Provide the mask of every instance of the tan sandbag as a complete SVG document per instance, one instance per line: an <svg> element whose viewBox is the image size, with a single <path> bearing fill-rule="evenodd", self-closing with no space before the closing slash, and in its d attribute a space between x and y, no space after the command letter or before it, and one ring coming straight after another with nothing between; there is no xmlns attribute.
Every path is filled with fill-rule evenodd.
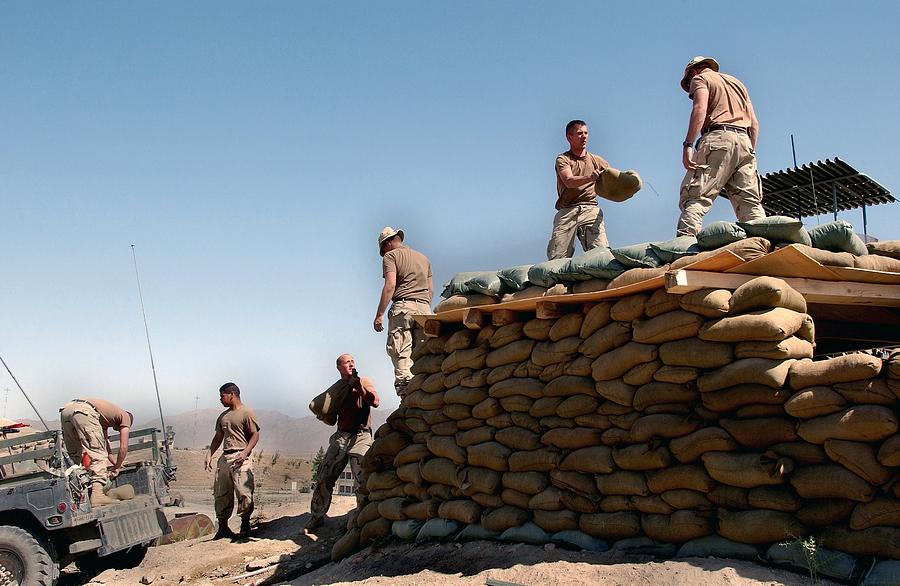
<svg viewBox="0 0 900 586"><path fill-rule="evenodd" d="M460 465L466 463L466 450L457 445L455 437L433 436L428 440L426 445L433 455L439 458L445 458L450 460L455 464Z"/></svg>
<svg viewBox="0 0 900 586"><path fill-rule="evenodd" d="M796 393L784 404L785 411L792 416L803 419L808 419L840 411L846 406L846 400L829 386L815 386Z"/></svg>
<svg viewBox="0 0 900 586"><path fill-rule="evenodd" d="M704 324L701 328L698 335L702 340L726 342L738 342L751 340L764 341L781 341L792 335L800 329L806 318L806 314L779 307L772 309L756 311L715 320Z"/></svg>
<svg viewBox="0 0 900 586"><path fill-rule="evenodd" d="M468 349L457 350L448 355L442 363L441 370L446 375L462 368L471 368L475 370L481 369L485 367L486 348L482 347L476 347Z"/></svg>
<svg viewBox="0 0 900 586"><path fill-rule="evenodd" d="M900 240L879 240L881 241L867 242L866 245L869 254L884 256L900 260Z"/></svg>
<svg viewBox="0 0 900 586"><path fill-rule="evenodd" d="M612 425L608 416L597 413L577 416L574 421L575 421L576 426L585 427L591 427L597 429L604 430L609 429Z"/></svg>
<svg viewBox="0 0 900 586"><path fill-rule="evenodd" d="M858 531L854 531L841 527L829 526L821 533L817 542L826 548L833 549L854 555L874 556L893 559L900 559L900 529L892 527L880 526L873 527Z"/></svg>
<svg viewBox="0 0 900 586"><path fill-rule="evenodd" d="M580 313L567 313L555 321L548 334L550 340L555 342L570 337L578 337L581 329L582 324L584 319L584 315Z"/></svg>
<svg viewBox="0 0 900 586"><path fill-rule="evenodd" d="M336 417L341 406L350 392L351 388L348 382L342 379L339 379L323 392L314 398L309 404L309 408L318 419L326 421Z"/></svg>
<svg viewBox="0 0 900 586"><path fill-rule="evenodd" d="M559 405L565 400L564 397L542 397L537 399L536 399L529 411L529 414L538 418L555 414Z"/></svg>
<svg viewBox="0 0 900 586"><path fill-rule="evenodd" d="M503 412L503 413L485 420L485 424L496 429L501 429L515 425L512 421L512 418L510 413Z"/></svg>
<svg viewBox="0 0 900 586"><path fill-rule="evenodd" d="M541 381L531 378L512 378L492 384L487 392L492 397L498 399L515 395L528 397L534 399L544 396L544 385Z"/></svg>
<svg viewBox="0 0 900 586"><path fill-rule="evenodd" d="M592 376L596 381L617 379L622 376L630 369L638 364L652 361L657 358L658 347L654 345L642 344L635 342L630 342L625 345L603 354L592 363Z"/></svg>
<svg viewBox="0 0 900 586"><path fill-rule="evenodd" d="M407 518L403 511L406 504L406 499L399 497L388 499L379 503L378 509L379 515L383 518L393 521L401 521Z"/></svg>
<svg viewBox="0 0 900 586"><path fill-rule="evenodd" d="M877 455L877 459L882 465L894 467L900 466L900 435L893 435L883 442L878 451Z"/></svg>
<svg viewBox="0 0 900 586"><path fill-rule="evenodd" d="M520 526L529 520L531 516L529 512L519 508L509 506L505 506L491 511L486 511L481 518L481 524L486 530L496 532L502 532L512 527Z"/></svg>
<svg viewBox="0 0 900 586"><path fill-rule="evenodd" d="M529 339L521 339L505 345L488 353L485 360L486 367L495 368L502 365L517 364L529 358L536 343L536 341Z"/></svg>
<svg viewBox="0 0 900 586"><path fill-rule="evenodd" d="M645 315L650 318L672 311L679 309L682 295L670 293L663 289L658 289L651 294L645 305Z"/></svg>
<svg viewBox="0 0 900 586"><path fill-rule="evenodd" d="M882 378L871 379L842 383L836 383L833 385L835 390L849 402L857 404L873 404L889 406L893 406L897 401L897 397L891 389L887 380Z"/></svg>
<svg viewBox="0 0 900 586"><path fill-rule="evenodd" d="M808 246L801 244L791 244L790 246L795 248L819 263L826 266L833 266L850 268L854 267L854 254L847 252L834 252Z"/></svg>
<svg viewBox="0 0 900 586"><path fill-rule="evenodd" d="M443 381L445 388L452 388L458 386L465 386L468 388L474 388L483 387L483 384L475 385L463 385L463 381L472 375L475 371L469 368L463 368L443 377ZM491 371L488 369L482 369L485 370Z"/></svg>
<svg viewBox="0 0 900 586"><path fill-rule="evenodd" d="M662 414L652 414L641 417L635 421L630 430L631 440L638 442L647 441L654 438L661 438L670 439L685 436L696 430L700 424L693 418L675 414L660 413Z"/></svg>
<svg viewBox="0 0 900 586"><path fill-rule="evenodd" d="M725 452L737 450L738 446L734 439L723 429L716 427L704 427L690 434L671 440L669 446L671 452L679 462L685 463L695 461L707 452Z"/></svg>
<svg viewBox="0 0 900 586"><path fill-rule="evenodd" d="M628 511L634 511L635 507L631 501L631 497L625 496L617 495L603 498L600 502L599 507L600 511L608 513Z"/></svg>
<svg viewBox="0 0 900 586"><path fill-rule="evenodd" d="M443 458L433 458L424 462L421 467L421 474L422 478L431 483L436 483L451 487L456 486L456 480L458 468L451 460Z"/></svg>
<svg viewBox="0 0 900 586"><path fill-rule="evenodd" d="M551 534L562 531L573 530L578 530L578 515L573 511L568 510L550 511L537 510L533 512L533 521L537 526Z"/></svg>
<svg viewBox="0 0 900 586"><path fill-rule="evenodd" d="M443 300L435 306L434 311L436 314L464 308L493 304L497 302L497 298L482 294L472 293L464 295L455 295Z"/></svg>
<svg viewBox="0 0 900 586"><path fill-rule="evenodd" d="M644 474L638 472L628 471L619 471L609 474L596 474L595 479L600 494L608 496L613 495L633 496L637 495L644 496L648 495L649 491Z"/></svg>
<svg viewBox="0 0 900 586"><path fill-rule="evenodd" d="M850 517L849 527L854 530L860 530L875 526L900 526L900 500L889 498L877 498L872 501L867 503L860 503L856 505Z"/></svg>
<svg viewBox="0 0 900 586"><path fill-rule="evenodd" d="M505 446L495 441L491 441L469 446L466 448L469 464L480 467L502 472L508 469L508 459L512 451Z"/></svg>
<svg viewBox="0 0 900 586"><path fill-rule="evenodd" d="M675 508L670 505L658 495L651 495L647 496L635 496L631 497L632 504L634 509L642 513L663 515L667 516L675 512Z"/></svg>
<svg viewBox="0 0 900 586"><path fill-rule="evenodd" d="M685 489L676 489L659 494L661 499L675 509L684 510L708 510L714 507L704 493L697 491Z"/></svg>
<svg viewBox="0 0 900 586"><path fill-rule="evenodd" d="M724 484L742 488L751 488L759 486L784 484L785 476L793 470L793 463L787 458L775 458L762 454L753 453L707 452L700 456L706 469L712 478Z"/></svg>
<svg viewBox="0 0 900 586"><path fill-rule="evenodd" d="M385 538L390 535L392 522L391 520L379 517L363 526L359 535L359 546L366 547L374 541Z"/></svg>
<svg viewBox="0 0 900 586"><path fill-rule="evenodd" d="M567 364L563 372L564 375L583 376L590 376L592 360L585 356L579 356Z"/></svg>
<svg viewBox="0 0 900 586"><path fill-rule="evenodd" d="M419 444L413 444L404 448L394 457L393 462L394 466L397 467L414 462L418 462L424 458L430 456L430 452L425 445Z"/></svg>
<svg viewBox="0 0 900 586"><path fill-rule="evenodd" d="M513 453L509 458L509 470L513 472L539 471L548 471L558 467L560 459L560 455L558 451L546 449L538 449L540 450L522 451ZM564 430L552 430L555 431L566 431Z"/></svg>
<svg viewBox="0 0 900 586"><path fill-rule="evenodd" d="M618 540L637 536L641 533L640 514L633 512L619 512L617 513L598 513L582 514L579 518L579 527L582 532L597 538L609 540Z"/></svg>
<svg viewBox="0 0 900 586"><path fill-rule="evenodd" d="M407 387L407 393L410 393L420 389L425 392L430 393L436 393L446 389L444 384L445 378L443 373L439 372L428 375L426 379L414 390Z"/></svg>
<svg viewBox="0 0 900 586"><path fill-rule="evenodd" d="M652 540L670 543L681 543L709 535L714 532L713 522L710 518L695 511L685 510L677 510L670 515L648 514L642 515L641 524L644 534Z"/></svg>
<svg viewBox="0 0 900 586"><path fill-rule="evenodd" d="M596 412L596 410L599 405L599 401L592 396L579 394L569 397L562 402L557 409L556 414L564 418L573 419L578 416Z"/></svg>
<svg viewBox="0 0 900 586"><path fill-rule="evenodd" d="M628 430L617 428L612 428L604 431L601 440L602 444L606 446L615 446L631 442L631 432Z"/></svg>
<svg viewBox="0 0 900 586"><path fill-rule="evenodd" d="M686 311L710 318L717 318L726 316L730 307L731 291L724 289L700 289L681 296L680 303L680 307Z"/></svg>
<svg viewBox="0 0 900 586"><path fill-rule="evenodd" d="M680 385L690 383L697 380L700 372L698 368L684 366L662 365L658 370L653 373L653 380L658 382L669 383ZM623 380L629 376L627 372Z"/></svg>
<svg viewBox="0 0 900 586"><path fill-rule="evenodd" d="M476 370L465 368L463 370L472 374L466 374L460 381L460 385L469 388L480 388L486 386L486 378L491 371L491 369L480 369ZM445 382L448 381L452 374L445 377Z"/></svg>
<svg viewBox="0 0 900 586"><path fill-rule="evenodd" d="M824 448L829 458L875 486L885 484L891 477L891 471L880 463L876 456L875 446L865 443L831 439L825 441Z"/></svg>
<svg viewBox="0 0 900 586"><path fill-rule="evenodd" d="M429 496L440 501L444 501L451 500L460 495L460 494L457 488L441 484L433 484L426 489Z"/></svg>
<svg viewBox="0 0 900 586"><path fill-rule="evenodd" d="M842 439L856 441L877 441L890 436L897 432L898 424L896 414L890 409L882 406L872 405L858 405L833 414L814 418L801 422L797 431L798 435L810 443L821 444L828 439Z"/></svg>
<svg viewBox="0 0 900 586"><path fill-rule="evenodd" d="M459 430L456 421L449 421L447 422L443 422L433 425L430 430L433 435L442 436L454 436Z"/></svg>
<svg viewBox="0 0 900 586"><path fill-rule="evenodd" d="M601 431L590 428L581 428L565 429L561 428L548 431L541 436L541 442L548 446L564 449L577 449L592 446L600 444Z"/></svg>
<svg viewBox="0 0 900 586"><path fill-rule="evenodd" d="M538 379L542 382L547 383L563 375L569 362L561 362L543 367Z"/></svg>
<svg viewBox="0 0 900 586"><path fill-rule="evenodd" d="M421 373L423 374L414 375L412 379L409 380L407 387L407 393L411 393L422 389L425 381L429 379L444 381L442 373L438 378L435 379L435 374L428 375L430 374ZM442 362L443 357L439 357Z"/></svg>
<svg viewBox="0 0 900 586"><path fill-rule="evenodd" d="M671 311L643 321L634 321L633 326L633 339L637 342L652 344L659 344L667 342L696 336L704 322L703 317L698 314L680 310Z"/></svg>
<svg viewBox="0 0 900 586"><path fill-rule="evenodd" d="M746 489L720 484L708 493L707 497L714 505L731 509L749 509L749 504L748 497L749 491Z"/></svg>
<svg viewBox="0 0 900 586"><path fill-rule="evenodd" d="M507 472L502 474L501 479L502 485L507 488L526 494L531 495L537 494L546 489L549 484L549 477L545 472L529 471L522 472Z"/></svg>
<svg viewBox="0 0 900 586"><path fill-rule="evenodd" d="M737 241L716 249L702 252L696 255L683 257L673 262L669 270L677 270L717 255L726 250L733 253L746 261L761 257L771 251L771 244L767 239L760 237L751 237Z"/></svg>
<svg viewBox="0 0 900 586"><path fill-rule="evenodd" d="M443 354L429 354L413 362L413 363L410 369L414 375L423 374L433 374L441 372L441 364L443 360Z"/></svg>
<svg viewBox="0 0 900 586"><path fill-rule="evenodd" d="M791 484L799 495L804 498L832 498L852 500L863 502L869 501L874 497L875 489L866 481L842 466L834 464L823 464L802 467L795 470L790 479Z"/></svg>
<svg viewBox="0 0 900 586"><path fill-rule="evenodd" d="M607 290L623 287L637 283L664 276L670 265L665 265L660 267L648 268L633 268L625 271L610 281Z"/></svg>
<svg viewBox="0 0 900 586"><path fill-rule="evenodd" d="M630 410L624 413L612 415L609 416L612 424L622 429L631 429L634 423L641 415L640 413Z"/></svg>
<svg viewBox="0 0 900 586"><path fill-rule="evenodd" d="M356 551L360 546L360 540L361 530L357 527L352 527L341 537L336 541L331 550L331 561L336 562L347 557Z"/></svg>
<svg viewBox="0 0 900 586"><path fill-rule="evenodd" d="M790 442L771 445L767 451L790 459L796 464L816 464L826 462L828 458L823 447L819 445L809 443L801 440Z"/></svg>
<svg viewBox="0 0 900 586"><path fill-rule="evenodd" d="M621 379L614 379L616 380L600 381L595 384L596 393L607 400L612 401L622 406L631 407L636 388L627 384Z"/></svg>
<svg viewBox="0 0 900 586"><path fill-rule="evenodd" d="M688 403L697 399L699 395L692 385L686 384L677 384L661 382L652 382L638 388L633 397L633 407L639 411L643 411L654 405L669 403Z"/></svg>
<svg viewBox="0 0 900 586"><path fill-rule="evenodd" d="M743 511L729 511L725 509L718 509L719 528L718 533L722 536L733 541L757 545L774 543L801 538L806 534L806 529L793 515L779 511L765 510Z"/></svg>
<svg viewBox="0 0 900 586"><path fill-rule="evenodd" d="M500 484L501 474L492 470L472 466L468 466L459 470L457 474L457 480L456 484L464 495L471 496L476 493L493 494L497 491Z"/></svg>
<svg viewBox="0 0 900 586"><path fill-rule="evenodd" d="M778 406L784 404L790 395L790 392L784 389L776 389L768 386L756 384L741 384L734 386L714 391L701 393L700 397L705 408L717 413L722 413L737 410L748 405Z"/></svg>
<svg viewBox="0 0 900 586"><path fill-rule="evenodd" d="M858 352L827 359L814 361L809 359L798 360L792 365L790 373L790 385L792 389L799 390L814 386L862 380L874 377L880 373L882 364L881 359L866 353Z"/></svg>
<svg viewBox="0 0 900 586"><path fill-rule="evenodd" d="M529 338L539 341L543 341L549 339L549 332L556 320L551 319L533 319L526 322L523 327L523 333Z"/></svg>
<svg viewBox="0 0 900 586"><path fill-rule="evenodd" d="M892 258L877 253L864 256L858 256L854 258L854 268L895 273L900 273L900 259Z"/></svg>
<svg viewBox="0 0 900 586"><path fill-rule="evenodd" d="M597 498L598 494L593 475L572 471L552 470L549 475L551 484L562 490L570 491L588 498Z"/></svg>
<svg viewBox="0 0 900 586"><path fill-rule="evenodd" d="M486 423L484 420L472 417L462 420L456 422L459 431L466 431L477 428L482 426Z"/></svg>
<svg viewBox="0 0 900 586"><path fill-rule="evenodd" d="M652 382L657 371L664 367L661 360L657 359L653 361L639 364L633 367L623 375L621 380L628 385L635 386L640 386ZM682 368L680 367L672 367L675 368Z"/></svg>
<svg viewBox="0 0 900 586"><path fill-rule="evenodd" d="M539 298L544 296L550 293L550 289L540 286L532 285L520 290L502 295L501 300L503 302L516 301ZM564 287L562 291L563 294L565 292Z"/></svg>
<svg viewBox="0 0 900 586"><path fill-rule="evenodd" d="M473 429L457 433L455 438L456 444L462 448L466 448L472 445L487 442L492 440L496 430L488 426L481 426Z"/></svg>
<svg viewBox="0 0 900 586"><path fill-rule="evenodd" d="M463 329L457 331L450 335L444 345L444 353L449 354L457 350L472 348L476 335L475 331L467 329Z"/></svg>
<svg viewBox="0 0 900 586"><path fill-rule="evenodd" d="M574 471L586 473L607 474L613 472L615 468L612 457L612 452L609 447L603 446L593 446L574 450L565 457L559 465L559 469L565 471Z"/></svg>
<svg viewBox="0 0 900 586"><path fill-rule="evenodd" d="M840 523L849 517L853 509L859 504L855 501L831 499L814 499L802 501L803 505L796 513L795 515L800 522L809 527L825 527Z"/></svg>
<svg viewBox="0 0 900 586"><path fill-rule="evenodd" d="M632 335L632 331L630 323L614 321L604 326L599 328L579 345L578 352L583 355L590 358L595 358L600 356L631 341Z"/></svg>
<svg viewBox="0 0 900 586"><path fill-rule="evenodd" d="M387 471L373 472L367 475L366 486L370 491L381 490L387 490L402 484L402 482L397 476L396 472L392 469Z"/></svg>
<svg viewBox="0 0 900 586"><path fill-rule="evenodd" d="M503 507L507 504L502 497L502 493L499 495L495 494L473 493L470 498L476 503L484 509L491 509ZM517 506L516 504L511 506ZM525 502L527 503L527 498Z"/></svg>
<svg viewBox="0 0 900 586"><path fill-rule="evenodd" d="M602 279L592 278L585 281L580 281L570 284L569 291L572 293L589 293L603 291L607 289L611 281L608 279Z"/></svg>
<svg viewBox="0 0 900 586"><path fill-rule="evenodd" d="M472 416L476 418L484 420L502 413L502 409L498 401L492 397L488 397L472 407Z"/></svg>
<svg viewBox="0 0 900 586"><path fill-rule="evenodd" d="M671 456L665 445L657 446L647 443L643 444L637 444L613 449L613 459L618 468L625 470L653 470L664 468L670 464L671 460Z"/></svg>
<svg viewBox="0 0 900 586"><path fill-rule="evenodd" d="M521 339L525 336L524 331L524 322L516 321L497 328L492 335L489 341L490 347L496 349Z"/></svg>
<svg viewBox="0 0 900 586"><path fill-rule="evenodd" d="M568 362L574 358L579 346L583 342L577 335L554 342L546 341L537 343L531 355L531 360L535 365L543 367L559 363Z"/></svg>
<svg viewBox="0 0 900 586"><path fill-rule="evenodd" d="M773 308L785 308L801 313L806 313L806 299L798 292L781 279L765 276L761 276L750 280L738 287L732 294L729 311L729 315L737 315L760 309Z"/></svg>
<svg viewBox="0 0 900 586"><path fill-rule="evenodd" d="M795 431L795 423L790 419L775 417L762 417L749 419L721 419L719 423L741 446L751 449L761 450L773 444L793 441L797 439Z"/></svg>
<svg viewBox="0 0 900 586"><path fill-rule="evenodd" d="M561 510L563 507L561 500L561 490L554 486L549 486L539 493L531 497L527 508L533 510L541 510L554 511Z"/></svg>
<svg viewBox="0 0 900 586"><path fill-rule="evenodd" d="M783 360L791 358L798 359L813 357L813 344L794 335L782 341L753 341L739 342L735 347L735 358L749 358L753 357Z"/></svg>
<svg viewBox="0 0 900 586"><path fill-rule="evenodd" d="M792 364L796 361L790 360L781 361L758 358L748 358L734 361L730 364L698 377L697 385L700 392L710 392L742 384L759 384L775 388L780 388L784 386Z"/></svg>
<svg viewBox="0 0 900 586"><path fill-rule="evenodd" d="M495 440L513 450L528 450L539 449L541 445L539 434L523 428L514 426L497 431L495 435Z"/></svg>
<svg viewBox="0 0 900 586"><path fill-rule="evenodd" d="M649 295L644 293L628 296L614 303L610 309L610 317L614 320L629 323L639 318L644 314L646 303L649 299Z"/></svg>
<svg viewBox="0 0 900 586"><path fill-rule="evenodd" d="M715 486L714 482L702 467L693 465L676 465L664 469L649 471L646 476L647 480L647 485L650 491L657 494L675 490L689 490L703 492L709 492Z"/></svg>
<svg viewBox="0 0 900 586"><path fill-rule="evenodd" d="M504 410L508 412L528 412L533 404L534 400L532 398L519 395L513 395L499 399L501 405Z"/></svg>
<svg viewBox="0 0 900 586"><path fill-rule="evenodd" d="M594 513L597 509L596 500L568 491L561 491L560 498L564 509L570 510L579 513Z"/></svg>
<svg viewBox="0 0 900 586"><path fill-rule="evenodd" d="M473 406L488 398L488 392L484 389L475 389L460 386L447 390L444 395L444 401L445 405L457 404L460 405Z"/></svg>
<svg viewBox="0 0 900 586"><path fill-rule="evenodd" d="M136 494L132 484L124 484L118 486L112 487L106 490L105 493L108 497L121 501L132 500Z"/></svg>
<svg viewBox="0 0 900 586"><path fill-rule="evenodd" d="M479 519L481 515L481 507L473 501L466 499L460 499L458 500L452 500L441 503L438 512L440 518L450 520L454 520L462 523L469 524L476 523Z"/></svg>
<svg viewBox="0 0 900 586"><path fill-rule="evenodd" d="M556 378L548 383L543 389L543 395L550 397L567 397L581 394L586 395L595 395L594 381L587 377L582 377L565 375Z"/></svg>
<svg viewBox="0 0 900 586"><path fill-rule="evenodd" d="M579 334L579 338L586 339L598 330L608 324L611 320L610 313L613 304L610 302L600 302L595 305L585 314Z"/></svg>
<svg viewBox="0 0 900 586"><path fill-rule="evenodd" d="M774 510L793 513L799 510L802 502L788 488L784 487L765 486L750 489L748 493L748 502L751 508Z"/></svg>
<svg viewBox="0 0 900 586"><path fill-rule="evenodd" d="M659 346L659 357L664 364L670 365L694 367L704 369L709 369L721 367L731 363L734 359L733 344L707 341L696 339L684 339L665 343Z"/></svg>
<svg viewBox="0 0 900 586"><path fill-rule="evenodd" d="M413 484L420 485L423 483L423 479L421 475L421 464L418 462L412 462L395 468L397 477L402 481L408 484Z"/></svg>

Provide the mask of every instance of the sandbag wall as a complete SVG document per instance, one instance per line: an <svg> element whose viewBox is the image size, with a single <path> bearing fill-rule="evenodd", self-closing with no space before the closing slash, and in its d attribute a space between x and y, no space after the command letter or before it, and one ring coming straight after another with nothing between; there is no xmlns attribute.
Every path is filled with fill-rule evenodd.
<svg viewBox="0 0 900 586"><path fill-rule="evenodd" d="M444 519L459 529L468 525L479 535L494 536L517 527L546 532L577 531L608 542L641 536L662 543L681 544L716 534L734 543L760 546L815 534L820 545L853 554L900 558L900 439L896 409L900 386L900 355L884 359L862 351L813 362L814 327L802 296L779 280L760 276L735 291L706 289L679 296L660 290L587 306L577 305L557 319L537 319L522 313L523 321L472 331L458 327L414 349L413 379L405 399L380 430L366 459L368 504L359 512L353 529L334 547L336 559L389 534L398 521Z"/></svg>

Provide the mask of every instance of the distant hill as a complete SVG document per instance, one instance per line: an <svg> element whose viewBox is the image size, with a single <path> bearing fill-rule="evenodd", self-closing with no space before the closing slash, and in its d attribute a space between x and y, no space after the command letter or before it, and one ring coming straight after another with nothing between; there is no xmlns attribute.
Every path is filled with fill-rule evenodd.
<svg viewBox="0 0 900 586"><path fill-rule="evenodd" d="M299 418L292 417L279 412L256 410L261 429L260 440L257 450L273 454L277 452L283 454L311 458L321 446L327 449L329 437L336 431L336 427L328 427L311 415ZM206 449L214 434L214 423L222 409L203 409L175 415L165 415L165 425L172 427L175 433L175 447L181 449ZM372 414L373 430L384 423L390 411L373 409ZM136 428L159 427L159 418L137 423ZM43 426L38 420L22 419L21 421L41 430ZM59 429L59 419L47 419L48 425L53 429Z"/></svg>

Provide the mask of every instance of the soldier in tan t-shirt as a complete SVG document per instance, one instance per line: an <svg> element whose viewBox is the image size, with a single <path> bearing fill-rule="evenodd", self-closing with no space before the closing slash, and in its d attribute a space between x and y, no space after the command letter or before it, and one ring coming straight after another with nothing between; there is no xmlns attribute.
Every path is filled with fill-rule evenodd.
<svg viewBox="0 0 900 586"><path fill-rule="evenodd" d="M119 502L102 493L110 477L115 477L123 465L127 456L130 427L133 425L133 414L110 402L96 398L85 398L69 401L60 411L60 419L66 451L76 464L82 464L83 453L89 457L90 499L92 506L100 506ZM120 433L119 444L114 457L108 437L109 428Z"/></svg>
<svg viewBox="0 0 900 586"><path fill-rule="evenodd" d="M382 263L384 282L373 324L375 331L380 332L384 329L383 316L388 304L392 302L388 318L388 329L386 350L393 363L395 378L395 390L399 396L404 396L407 384L412 375L410 369L412 365L411 355L413 347L425 342L424 330L413 319L414 314L431 314L430 304L433 296L432 267L427 257L403 244L404 232L385 226L378 238L379 251L383 259Z"/></svg>
<svg viewBox="0 0 900 586"><path fill-rule="evenodd" d="M218 522L218 529L213 539L231 538L236 536L228 526L228 521L234 509L235 495L237 495L237 513L241 516L240 537L246 537L250 531L250 517L254 508L253 497L254 481L251 454L259 439L260 426L252 409L241 402L238 385L228 382L219 389L220 401L227 409L218 416L215 426L215 434L210 444L210 449L205 460L206 471L212 471L212 457L221 444L224 450L217 463L214 485L214 506Z"/></svg>
<svg viewBox="0 0 900 586"><path fill-rule="evenodd" d="M737 78L719 72L719 65L713 58L697 56L688 63L680 84L693 103L687 134L683 145L682 160L686 173L681 185L679 203L681 213L676 230L676 236L696 236L701 227L703 217L708 211L719 192L724 189L740 222L765 217L755 151L759 133L759 125L746 88ZM693 140L699 133L700 138L694 151Z"/></svg>
<svg viewBox="0 0 900 586"><path fill-rule="evenodd" d="M549 260L572 257L575 251L575 241L577 237L585 251L602 246L608 246L602 211L596 201L596 183L603 171L609 167L609 163L600 156L587 152L588 130L586 123L581 120L572 120L567 124L565 135L570 146L569 150L557 156L555 164L557 189L556 213L553 220L552 230L547 249L547 256Z"/></svg>

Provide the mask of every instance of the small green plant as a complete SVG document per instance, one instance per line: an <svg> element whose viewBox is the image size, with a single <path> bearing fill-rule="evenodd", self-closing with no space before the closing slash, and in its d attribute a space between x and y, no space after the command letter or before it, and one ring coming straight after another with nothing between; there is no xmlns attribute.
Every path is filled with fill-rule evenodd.
<svg viewBox="0 0 900 586"><path fill-rule="evenodd" d="M314 458L312 462L312 478L313 482L318 482L318 476L320 468L324 460L325 453L323 447L320 447Z"/></svg>

